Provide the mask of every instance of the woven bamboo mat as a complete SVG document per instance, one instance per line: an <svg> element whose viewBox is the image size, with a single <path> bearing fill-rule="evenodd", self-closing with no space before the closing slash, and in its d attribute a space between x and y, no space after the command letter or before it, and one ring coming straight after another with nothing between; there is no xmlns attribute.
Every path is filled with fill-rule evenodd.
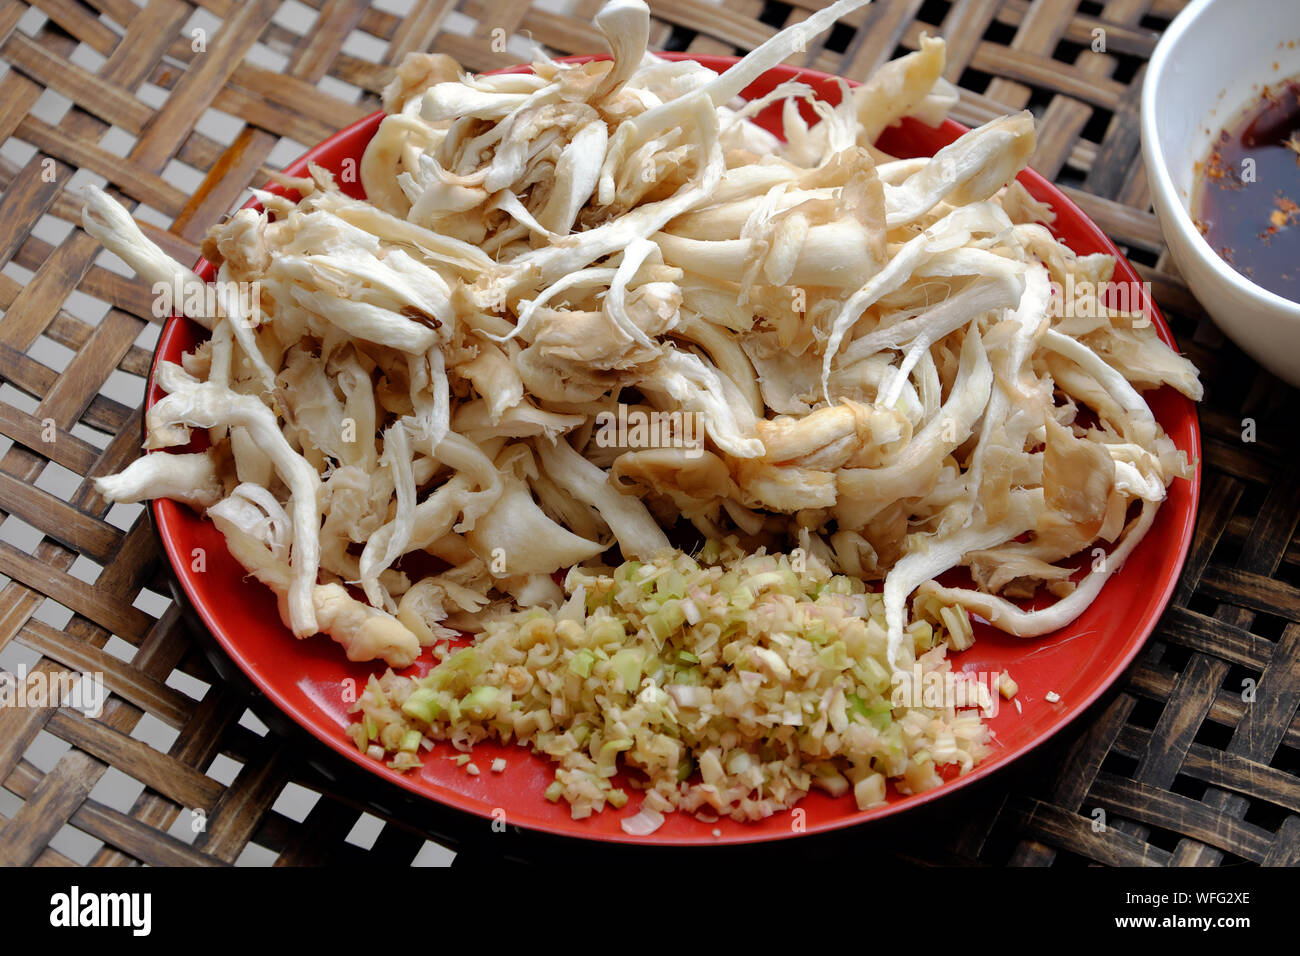
<svg viewBox="0 0 1300 956"><path fill-rule="evenodd" d="M0 864L391 863L434 858L410 808L375 806L363 780L334 779L248 712L238 690L216 676L165 593L164 560L140 507L107 506L88 479L120 469L138 453L143 379L158 331L145 284L125 278L77 224L82 182L108 183L133 204L148 233L183 262L195 260L203 231L277 167L338 128L375 109L391 63L413 49L444 51L476 71L526 59L528 37L564 54L602 49L590 22L599 0L382 2L311 0L301 3L158 0L0 0L0 306L0 666L48 677L70 670L104 672L111 698L99 720L57 707L0 707ZM948 39L949 77L963 88L956 118L970 124L1028 106L1039 119L1035 168L1056 181L1131 255L1206 381L1204 487L1196 539L1174 604L1114 695L1065 735L973 794L942 801L921 830L903 821L878 829L873 853L918 862L1032 865L1300 863L1300 541L1300 468L1291 432L1297 396L1256 368L1215 332L1166 257L1140 165L1137 114L1145 61L1181 0L876 0L809 50L805 65L859 79L930 31ZM820 0L652 0L655 47L740 54L821 4Z"/></svg>

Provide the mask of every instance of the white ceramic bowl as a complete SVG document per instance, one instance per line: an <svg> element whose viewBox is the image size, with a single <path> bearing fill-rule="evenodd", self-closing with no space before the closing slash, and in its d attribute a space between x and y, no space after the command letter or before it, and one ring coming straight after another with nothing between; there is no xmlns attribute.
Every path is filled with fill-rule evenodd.
<svg viewBox="0 0 1300 956"><path fill-rule="evenodd" d="M1195 164L1206 158L1212 139L1269 85L1300 75L1300 0L1195 0L1169 25L1151 58L1142 93L1141 134L1144 162L1152 200L1169 250L1192 291L1220 328L1254 359L1290 384L1300 386L1300 305L1256 285L1225 263L1198 231L1189 212L1193 194Z"/></svg>

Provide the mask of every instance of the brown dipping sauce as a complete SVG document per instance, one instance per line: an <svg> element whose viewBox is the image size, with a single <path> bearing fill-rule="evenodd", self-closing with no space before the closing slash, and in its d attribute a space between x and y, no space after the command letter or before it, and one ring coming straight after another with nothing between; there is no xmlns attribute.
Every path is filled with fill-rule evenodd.
<svg viewBox="0 0 1300 956"><path fill-rule="evenodd" d="M1300 76L1265 88L1260 98L1221 132L1205 162L1197 165L1199 176L1192 216L1198 228L1222 259L1254 283L1293 301L1300 302L1300 195Z"/></svg>

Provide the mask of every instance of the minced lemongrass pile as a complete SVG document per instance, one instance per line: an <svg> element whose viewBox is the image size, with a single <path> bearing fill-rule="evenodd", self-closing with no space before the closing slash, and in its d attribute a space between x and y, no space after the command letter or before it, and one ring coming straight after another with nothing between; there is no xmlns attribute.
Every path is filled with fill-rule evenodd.
<svg viewBox="0 0 1300 956"><path fill-rule="evenodd" d="M832 573L816 556L744 554L733 540L706 544L698 555L664 552L648 563L630 561L615 568L574 568L565 579L566 602L554 613L538 607L490 623L474 645L458 649L439 644L440 663L420 680L389 672L371 680L353 709L361 718L348 729L358 748L403 770L420 766L426 739L448 741L465 753L485 738L525 744L557 764L547 799L568 801L574 819L626 804L629 794L611 781L623 769L630 784L646 788L641 811L623 822L629 832L651 833L675 809L709 819L758 820L790 807L816 786L838 798L851 790L860 809L885 802L887 779L902 793L922 792L941 783L937 767L954 763L963 774L988 753L989 731L976 710L893 705L883 600L856 578ZM920 599L901 651L906 669L919 661L923 673L948 671L946 650L970 644L966 612Z"/></svg>

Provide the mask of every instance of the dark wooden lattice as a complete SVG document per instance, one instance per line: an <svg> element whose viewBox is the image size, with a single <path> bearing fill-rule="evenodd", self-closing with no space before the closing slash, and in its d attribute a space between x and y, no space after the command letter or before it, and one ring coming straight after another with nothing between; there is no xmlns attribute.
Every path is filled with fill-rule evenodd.
<svg viewBox="0 0 1300 956"><path fill-rule="evenodd" d="M127 278L78 226L81 182L109 183L171 255L192 262L205 229L290 157L376 107L391 64L413 49L446 52L474 71L519 62L529 37L562 54L602 49L591 21L599 0L388 2L372 7L347 0L296 3L160 0L0 0L0 297L0 663L12 671L102 670L113 696L98 721L64 708L0 707L0 865L410 862L441 823L433 809L409 806L314 761L301 739L266 732L235 685L217 676L166 593L163 556L140 508L108 508L88 479L120 469L138 453L143 381L158 330L145 284ZM1291 432L1296 394L1261 371L1218 335L1169 261L1149 205L1139 148L1137 104L1147 56L1182 0L876 0L809 50L804 64L857 79L933 32L949 41L949 78L963 87L956 118L970 124L1028 106L1039 120L1034 167L1061 185L1134 259L1208 386L1202 411L1204 484L1197 535L1176 597L1152 639L1111 696L1067 733L973 793L941 801L921 822L901 819L871 828L864 841L873 853L907 861L1030 865L1300 863L1300 541L1300 466ZM652 0L655 47L740 54L823 4L814 0ZM363 812L376 817L377 839L352 832ZM1091 47L1104 30L1105 53Z"/></svg>

